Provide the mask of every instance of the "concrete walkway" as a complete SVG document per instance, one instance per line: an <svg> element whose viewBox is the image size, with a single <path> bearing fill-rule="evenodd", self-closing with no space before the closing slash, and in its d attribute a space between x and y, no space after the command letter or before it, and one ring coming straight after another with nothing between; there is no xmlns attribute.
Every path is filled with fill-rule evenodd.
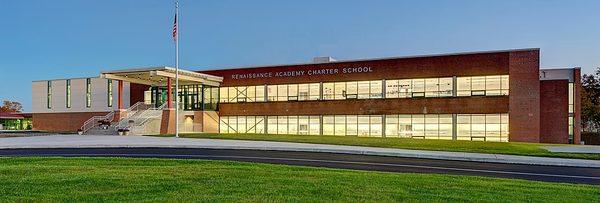
<svg viewBox="0 0 600 203"><path fill-rule="evenodd" d="M596 154L600 154L600 146L588 145L575 145L573 146L544 146L543 148L552 152L556 152L575 153L583 153Z"/></svg>
<svg viewBox="0 0 600 203"><path fill-rule="evenodd" d="M565 166L588 167L600 168L600 161L596 160L590 160L521 156L492 154L436 151L414 150L351 146L295 143L285 142L255 141L230 140L158 137L132 136L90 136L68 135L55 135L51 136L22 137L4 138L0 138L0 149L31 148L84 148L129 147L149 147L182 148L225 149L273 150L281 151L321 152L388 156L452 160L485 162L496 163L508 163L542 165L555 166Z"/></svg>

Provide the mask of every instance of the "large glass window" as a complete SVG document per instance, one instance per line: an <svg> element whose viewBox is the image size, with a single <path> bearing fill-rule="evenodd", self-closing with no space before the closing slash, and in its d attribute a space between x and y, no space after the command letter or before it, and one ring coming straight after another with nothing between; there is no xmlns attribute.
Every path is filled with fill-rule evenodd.
<svg viewBox="0 0 600 203"><path fill-rule="evenodd" d="M359 81L361 82L357 82L357 98L362 99L368 99L370 94L370 82L368 81Z"/></svg>
<svg viewBox="0 0 600 203"><path fill-rule="evenodd" d="M317 100L321 99L326 100L367 99L372 99L383 98L385 93L385 98L407 98L430 97L452 97L454 94L454 80L451 76L441 78L427 78L392 80L352 81L346 82L309 83L295 84L284 84L274 85L258 86L220 87L220 101L233 103L238 102L260 102L265 101L265 93L267 98L266 101L296 101ZM456 82L457 90L457 96L485 96L508 95L508 75L496 75L494 76L480 76L458 77Z"/></svg>
<svg viewBox="0 0 600 203"><path fill-rule="evenodd" d="M255 101L258 102L264 102L265 100L265 86L263 85L259 85L261 86L255 86Z"/></svg>
<svg viewBox="0 0 600 203"><path fill-rule="evenodd" d="M495 75L491 76L477 76L461 77L457 77L457 96L491 96L508 95L509 91L509 80L508 75Z"/></svg>
<svg viewBox="0 0 600 203"><path fill-rule="evenodd" d="M451 140L453 132L452 123L452 114L429 114L425 115L421 114L408 115L404 115L386 115L386 137L416 138L425 139L444 139Z"/></svg>
<svg viewBox="0 0 600 203"><path fill-rule="evenodd" d="M52 81L47 81L47 108L50 109L52 108Z"/></svg>
<svg viewBox="0 0 600 203"><path fill-rule="evenodd" d="M386 98L399 98L422 97L449 97L453 96L453 78L448 77L446 78L437 78L415 79L393 80L386 80Z"/></svg>
<svg viewBox="0 0 600 203"><path fill-rule="evenodd" d="M86 81L86 107L89 108L91 107L92 98L91 98L92 96L91 87L92 89L91 84L91 78L87 78Z"/></svg>
<svg viewBox="0 0 600 203"><path fill-rule="evenodd" d="M324 115L323 118L323 135L351 136L361 136L382 137L382 120L383 120L381 115Z"/></svg>
<svg viewBox="0 0 600 203"><path fill-rule="evenodd" d="M107 103L108 107L112 107L113 105L113 83L112 79L108 79L107 82Z"/></svg>
<svg viewBox="0 0 600 203"><path fill-rule="evenodd" d="M260 134L264 134L265 116L224 116L220 118L220 133L241 133Z"/></svg>
<svg viewBox="0 0 600 203"><path fill-rule="evenodd" d="M277 101L288 101L288 85L277 85Z"/></svg>
<svg viewBox="0 0 600 203"><path fill-rule="evenodd" d="M574 143L574 99L575 101L574 94L574 83L570 82L568 85L568 114L569 112L568 123L569 143L572 144Z"/></svg>
<svg viewBox="0 0 600 203"><path fill-rule="evenodd" d="M499 141L504 142L508 141L508 114L457 114L457 140L466 140L489 141Z"/></svg>
<svg viewBox="0 0 600 203"><path fill-rule="evenodd" d="M71 108L71 81L72 80L68 79L66 81L66 108Z"/></svg>
<svg viewBox="0 0 600 203"><path fill-rule="evenodd" d="M385 137L452 140L455 130L453 126L453 114L403 114L399 115L355 115L322 115L322 122L320 116L226 116L220 117L220 133L262 133L277 134L320 135L382 137L385 132ZM508 114L457 114L456 119L456 140L497 141L504 142L508 141Z"/></svg>

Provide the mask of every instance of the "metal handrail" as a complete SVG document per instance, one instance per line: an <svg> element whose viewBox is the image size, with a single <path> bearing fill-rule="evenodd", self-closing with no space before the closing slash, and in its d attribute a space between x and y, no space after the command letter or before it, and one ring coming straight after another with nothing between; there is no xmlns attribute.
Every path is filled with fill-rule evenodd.
<svg viewBox="0 0 600 203"><path fill-rule="evenodd" d="M132 114L128 114L128 116L127 117L120 120L117 125L113 127L117 130L125 128L129 124L129 120L133 120L139 118L145 119L142 121L144 122L149 119L151 118L143 118L147 116L148 112L148 110L163 110L166 105L166 103L158 107L152 107L155 105L151 104L144 107L151 107L146 109L142 109L135 107L138 109ZM153 118L157 116L155 116L150 117Z"/></svg>
<svg viewBox="0 0 600 203"><path fill-rule="evenodd" d="M111 121L115 118L114 117L115 112L113 111L104 116L94 116L84 122L83 126L81 128L82 132L84 133L95 127L98 122L99 121L106 120Z"/></svg>

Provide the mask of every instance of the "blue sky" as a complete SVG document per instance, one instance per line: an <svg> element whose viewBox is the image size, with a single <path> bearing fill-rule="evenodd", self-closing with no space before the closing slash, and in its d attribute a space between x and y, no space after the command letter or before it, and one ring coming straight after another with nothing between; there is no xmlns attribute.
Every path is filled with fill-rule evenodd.
<svg viewBox="0 0 600 203"><path fill-rule="evenodd" d="M234 66L309 62L314 56L332 56L338 59L348 59L520 48L541 47L541 67L582 67L585 74L600 65L600 1L568 1L548 0L530 1L422 0L418 1L384 0L316 0L286 1L180 0L180 67L192 70L210 69ZM97 76L103 70L145 66L174 65L174 45L171 37L174 3L169 0L0 0L0 100L6 99L20 101L28 111L31 105L31 80Z"/></svg>

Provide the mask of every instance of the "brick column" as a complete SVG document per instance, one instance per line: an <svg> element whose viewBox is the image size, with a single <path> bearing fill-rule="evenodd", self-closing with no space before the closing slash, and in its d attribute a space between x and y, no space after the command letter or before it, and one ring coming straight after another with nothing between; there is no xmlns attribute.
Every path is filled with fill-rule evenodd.
<svg viewBox="0 0 600 203"><path fill-rule="evenodd" d="M124 81L120 80L118 82L118 109L123 109L123 82Z"/></svg>
<svg viewBox="0 0 600 203"><path fill-rule="evenodd" d="M172 107L172 89L171 78L167 78L167 95L168 93L167 98L167 108L171 109Z"/></svg>
<svg viewBox="0 0 600 203"><path fill-rule="evenodd" d="M574 113L573 117L574 121L574 137L573 135L574 144L580 144L581 141L581 90L582 86L581 81L581 69L580 67L576 67L573 72L574 72L574 78L573 76L574 82Z"/></svg>

